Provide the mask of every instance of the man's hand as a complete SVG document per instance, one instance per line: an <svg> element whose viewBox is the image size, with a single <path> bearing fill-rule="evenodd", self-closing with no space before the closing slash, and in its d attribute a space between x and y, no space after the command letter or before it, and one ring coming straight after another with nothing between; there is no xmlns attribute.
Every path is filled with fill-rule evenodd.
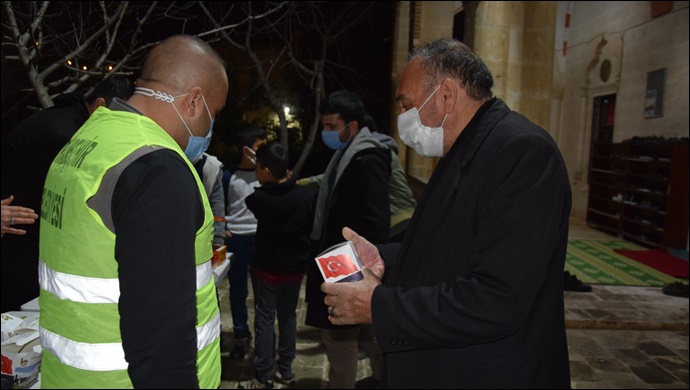
<svg viewBox="0 0 690 390"><path fill-rule="evenodd" d="M1 232L0 237L3 237L5 233L20 235L25 235L27 230L16 228L15 225L33 224L38 217L38 216L32 209L20 206L13 206L11 204L14 199L13 194L7 198L0 201L2 206L1 215Z"/></svg>
<svg viewBox="0 0 690 390"><path fill-rule="evenodd" d="M342 234L345 239L352 242L364 267L369 268L379 279L382 278L385 270L384 262L376 246L371 243L348 227L344 227L342 230Z"/></svg>
<svg viewBox="0 0 690 390"><path fill-rule="evenodd" d="M372 323L371 302L374 289L381 283L380 279L368 268L363 268L362 270L364 277L363 281L349 283L345 282L341 283L321 283L321 290L328 295L323 299L325 303L329 308L329 319L331 323L335 325L356 324Z"/></svg>

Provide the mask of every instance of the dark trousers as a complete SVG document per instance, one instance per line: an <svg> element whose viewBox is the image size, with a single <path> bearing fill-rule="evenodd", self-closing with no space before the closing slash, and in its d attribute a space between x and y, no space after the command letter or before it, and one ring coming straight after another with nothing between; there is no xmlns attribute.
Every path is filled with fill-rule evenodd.
<svg viewBox="0 0 690 390"><path fill-rule="evenodd" d="M278 368L283 377L292 377L292 363L295 359L296 349L296 335L297 329L296 310L301 285L301 281L281 284L268 283L260 280L257 283L258 287L255 293L257 303L255 309L255 352L254 365L256 378L261 382L265 383L272 378L274 338L274 330L276 315L278 320Z"/></svg>
<svg viewBox="0 0 690 390"><path fill-rule="evenodd" d="M234 329L234 335L235 339L249 337L250 333L248 325L248 312L246 303L248 295L248 281L247 274L249 271L252 282L252 289L256 293L256 283L253 264L254 252L255 235L242 235L234 234L226 240L227 250L233 253L233 260L228 272L229 282L229 297Z"/></svg>

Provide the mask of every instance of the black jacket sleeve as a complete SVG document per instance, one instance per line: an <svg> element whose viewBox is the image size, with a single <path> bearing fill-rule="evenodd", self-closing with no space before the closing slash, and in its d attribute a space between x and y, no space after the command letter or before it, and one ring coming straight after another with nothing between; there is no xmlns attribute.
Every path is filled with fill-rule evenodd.
<svg viewBox="0 0 690 390"><path fill-rule="evenodd" d="M196 232L203 222L203 207L198 187L191 172L180 156L169 150L160 150L142 157L124 170L114 191L112 209L116 238L115 257L119 264L121 333L125 357L129 364L128 372L135 388L198 388L196 369L196 306L195 302L196 280L194 245Z"/></svg>

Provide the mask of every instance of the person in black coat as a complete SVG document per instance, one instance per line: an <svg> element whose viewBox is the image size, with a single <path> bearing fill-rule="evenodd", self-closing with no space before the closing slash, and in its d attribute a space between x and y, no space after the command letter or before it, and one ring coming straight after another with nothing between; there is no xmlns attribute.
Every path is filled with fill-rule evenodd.
<svg viewBox="0 0 690 390"><path fill-rule="evenodd" d="M390 226L389 183L391 175L391 151L372 135L370 131L362 126L366 112L361 99L350 91L336 91L327 98L321 109L322 136L325 144L336 150L321 178L311 238L314 242L315 255L334 245L343 241L341 231L344 226L352 226L371 242L383 244L388 241ZM327 308L323 301L324 295L319 288L323 278L313 259L308 267L305 296L307 303L306 324L320 328L330 365L329 376L329 388L354 388L356 377L359 332L362 326L334 326L328 320ZM378 348L372 340L362 347L369 356L377 356Z"/></svg>
<svg viewBox="0 0 690 390"><path fill-rule="evenodd" d="M425 189L402 243L375 247L353 229L343 229L343 237L353 242L365 266L363 282L344 284L322 284L326 304L332 307L329 318L332 324L372 323L383 354L382 386L392 388L570 388L570 376L563 301L563 277L571 202L571 192L567 170L557 145L546 131L510 109L502 100L491 95L493 79L486 65L465 45L451 38L432 42L413 52L400 80L396 96L402 111L397 120L400 138L422 155L441 157Z"/></svg>
<svg viewBox="0 0 690 390"><path fill-rule="evenodd" d="M54 100L54 106L35 113L18 124L9 135L8 141L3 144L2 163L2 200L13 194L15 204L33 209L40 217L43 187L50 165L58 153L98 107L109 105L114 97L126 99L133 93L134 85L125 76L112 76L99 84L86 99L80 92L68 93L57 96ZM1 300L2 312L20 310L21 305L39 296L38 266L40 218L34 223L25 227L26 235L4 237L2 241L2 296Z"/></svg>

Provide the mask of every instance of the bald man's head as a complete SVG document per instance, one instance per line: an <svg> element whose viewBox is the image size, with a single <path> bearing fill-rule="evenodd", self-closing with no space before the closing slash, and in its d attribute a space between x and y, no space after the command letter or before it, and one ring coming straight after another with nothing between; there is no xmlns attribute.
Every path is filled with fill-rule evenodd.
<svg viewBox="0 0 690 390"><path fill-rule="evenodd" d="M172 136L184 151L187 146L191 136L206 137L209 133L215 117L224 107L228 92L228 80L224 62L213 48L198 38L187 35L175 35L164 40L151 50L145 62L133 96L127 101L131 106L152 120Z"/></svg>
<svg viewBox="0 0 690 390"><path fill-rule="evenodd" d="M199 86L206 91L212 91L218 79L225 76L225 64L216 51L205 42L195 37L188 35L175 35L164 40L151 50L143 66L140 79L142 84L153 82L174 93L181 93L194 86Z"/></svg>

